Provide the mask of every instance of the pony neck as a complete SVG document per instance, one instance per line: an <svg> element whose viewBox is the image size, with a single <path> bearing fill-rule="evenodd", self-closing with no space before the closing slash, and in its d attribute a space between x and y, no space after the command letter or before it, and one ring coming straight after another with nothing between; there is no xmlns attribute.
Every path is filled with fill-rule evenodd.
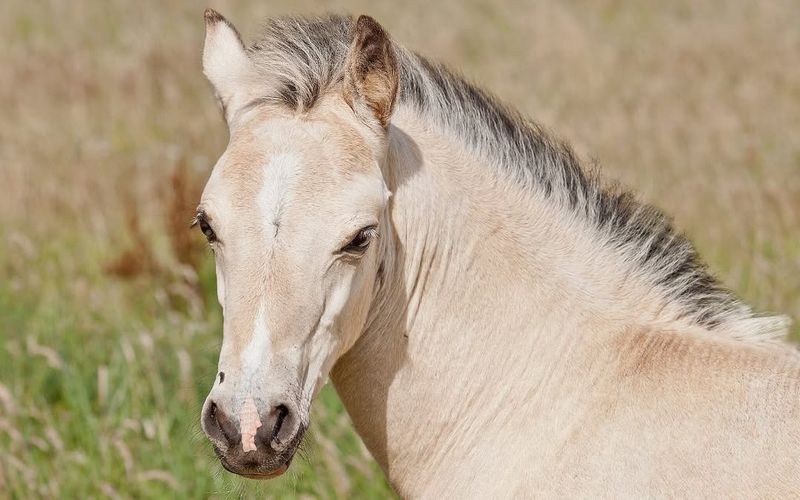
<svg viewBox="0 0 800 500"><path fill-rule="evenodd" d="M399 493L413 496L450 467L470 465L479 471L489 448L503 453L502 443L514 439L516 426L549 425L544 418L561 391L581 391L572 372L596 345L628 324L669 314L669 308L647 287L633 279L609 251L599 250L588 229L547 200L539 199L517 183L498 176L452 137L435 132L414 114L401 108L395 116L384 174L393 197L384 237L382 283L362 337L335 365L331 377L360 435ZM637 318L625 318L626 311L637 311ZM555 428L542 432L559 433Z"/></svg>

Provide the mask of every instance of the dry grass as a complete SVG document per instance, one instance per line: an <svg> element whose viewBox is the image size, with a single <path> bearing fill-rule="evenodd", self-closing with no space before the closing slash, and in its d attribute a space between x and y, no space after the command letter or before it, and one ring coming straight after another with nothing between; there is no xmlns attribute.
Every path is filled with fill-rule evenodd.
<svg viewBox="0 0 800 500"><path fill-rule="evenodd" d="M354 436L334 394L328 390L316 408L316 440L309 446L310 462L297 463L294 476L255 490L244 489L220 471L197 430L198 409L213 378L219 340L219 313L214 303L212 266L196 235L186 232L198 191L225 142L224 127L199 68L203 31L202 4L163 2L9 0L0 4L0 110L0 187L0 426L0 491L15 496L192 496L294 493L320 497L388 494L379 474ZM256 32L259 18L289 12L349 11L373 13L403 43L453 65L575 144L582 155L597 159L605 170L675 216L725 282L761 310L800 316L800 47L800 7L795 0L745 1L682 0L657 4L620 0L468 2L338 2L282 1L274 2L212 2L247 34Z"/></svg>

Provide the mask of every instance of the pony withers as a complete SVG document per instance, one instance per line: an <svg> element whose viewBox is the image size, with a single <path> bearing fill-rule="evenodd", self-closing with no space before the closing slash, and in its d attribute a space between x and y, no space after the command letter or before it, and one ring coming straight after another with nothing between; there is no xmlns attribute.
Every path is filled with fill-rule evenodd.
<svg viewBox="0 0 800 500"><path fill-rule="evenodd" d="M223 339L215 382L203 408L201 422L225 469L249 478L270 478L286 471L309 423L310 403L330 375L360 435L398 493L410 497L625 496L641 495L785 496L800 489L800 355L783 341L788 323L784 317L758 316L711 275L692 246L661 212L605 185L582 167L572 150L465 80L394 43L371 17L282 18L271 21L261 39L247 48L235 28L217 12L207 10L203 65L224 113L231 137L205 188L195 219L215 253L218 295L224 314Z"/></svg>

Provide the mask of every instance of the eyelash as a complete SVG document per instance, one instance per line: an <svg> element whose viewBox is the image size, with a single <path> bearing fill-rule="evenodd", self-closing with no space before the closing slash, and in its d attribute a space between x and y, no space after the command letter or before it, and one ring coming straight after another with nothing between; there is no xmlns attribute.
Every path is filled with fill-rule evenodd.
<svg viewBox="0 0 800 500"><path fill-rule="evenodd" d="M373 241L379 236L377 230L377 226L369 226L364 228L363 228L352 238L350 242L342 248L342 252L350 254L356 254L356 255L365 253L372 241Z"/></svg>
<svg viewBox="0 0 800 500"><path fill-rule="evenodd" d="M209 243L212 243L216 241L216 236L213 230L210 226L205 220L201 220L199 223L201 230L206 237Z"/></svg>
<svg viewBox="0 0 800 500"><path fill-rule="evenodd" d="M201 231L206 237L209 243L217 242L217 238L215 233L205 218L205 215L202 213L198 213L193 221L192 226L199 225Z"/></svg>

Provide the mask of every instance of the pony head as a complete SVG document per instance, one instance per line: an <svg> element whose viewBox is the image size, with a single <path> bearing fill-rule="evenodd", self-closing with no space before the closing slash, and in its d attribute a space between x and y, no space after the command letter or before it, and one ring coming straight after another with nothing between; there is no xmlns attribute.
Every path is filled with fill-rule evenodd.
<svg viewBox="0 0 800 500"><path fill-rule="evenodd" d="M202 409L201 424L226 470L252 478L268 478L286 471L308 425L310 406L336 360L353 345L363 329L376 287L382 239L388 234L387 206L390 195L380 170L387 152L387 132L397 90L397 66L391 42L379 24L365 15L348 24L353 40L337 73L328 76L334 84L323 93L316 94L314 107L304 106L311 90L297 87L299 80L273 66L274 72L244 46L236 29L218 13L207 9L203 68L221 105L231 135L228 146L213 169L197 209L196 222L208 240L215 255L218 299L224 314L223 339L216 379ZM306 71L315 71L315 55L308 55ZM283 40L287 48L291 50L293 40Z"/></svg>

